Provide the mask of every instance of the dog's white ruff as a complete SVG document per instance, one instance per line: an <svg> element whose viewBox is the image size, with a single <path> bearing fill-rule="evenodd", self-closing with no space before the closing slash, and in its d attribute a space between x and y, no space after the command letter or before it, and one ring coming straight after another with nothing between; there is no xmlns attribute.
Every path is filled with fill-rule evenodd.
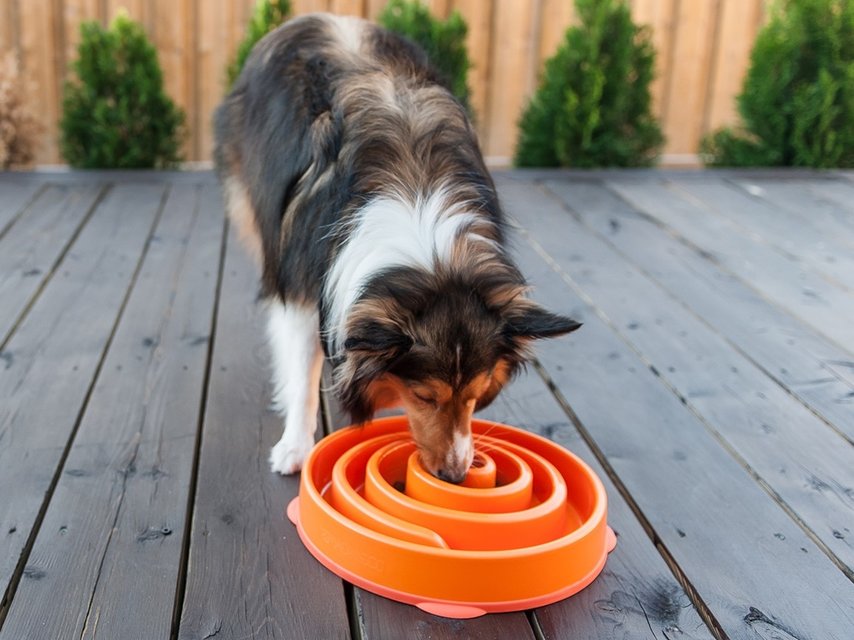
<svg viewBox="0 0 854 640"><path fill-rule="evenodd" d="M426 197L419 197L414 206L402 198L383 196L370 201L355 214L349 234L330 271L323 296L329 301L329 331L333 353L338 353L346 340L346 323L348 312L366 284L377 273L396 267L419 267L431 272L436 265L448 262L456 243L465 231L476 222L483 223L482 219L467 209L466 202L448 206L447 189L438 189ZM493 243L489 239L469 233L467 240Z"/></svg>

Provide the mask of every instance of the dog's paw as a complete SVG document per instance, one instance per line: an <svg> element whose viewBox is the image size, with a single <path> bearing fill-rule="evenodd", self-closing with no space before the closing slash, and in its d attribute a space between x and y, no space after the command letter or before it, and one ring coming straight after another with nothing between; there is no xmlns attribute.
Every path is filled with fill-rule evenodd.
<svg viewBox="0 0 854 640"><path fill-rule="evenodd" d="M302 467L306 459L314 444L311 439L305 439L299 442L290 442L283 438L272 448L269 459L272 471L285 475L297 473Z"/></svg>

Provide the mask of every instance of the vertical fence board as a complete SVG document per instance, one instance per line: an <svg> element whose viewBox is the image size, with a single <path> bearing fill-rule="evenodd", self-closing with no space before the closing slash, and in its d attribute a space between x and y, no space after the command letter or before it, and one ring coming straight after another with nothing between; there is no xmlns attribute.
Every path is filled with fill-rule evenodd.
<svg viewBox="0 0 854 640"><path fill-rule="evenodd" d="M76 56L80 22L92 18L107 24L121 7L142 23L155 44L164 73L167 93L187 112L188 137L183 150L186 160L209 160L212 147L210 116L223 90L225 70L243 37L256 0L4 0L0 9L0 49L18 48L27 79L34 85L27 95L32 109L46 129L36 163L60 162L57 144L62 85L69 64ZM739 92L756 32L765 19L764 0L629 0L636 22L650 25L656 53L656 77L652 85L653 107L668 138L664 154L695 154L702 133L737 120L734 97ZM568 26L578 21L572 0L424 0L435 14L444 18L457 9L469 25L467 44L472 65L468 78L478 131L485 154L495 159L508 159L514 151L517 120L537 82L545 60L554 54ZM293 15L325 10L375 19L388 0L292 0Z"/></svg>
<svg viewBox="0 0 854 640"><path fill-rule="evenodd" d="M9 50L17 50L17 35L18 31L17 14L15 0L5 0L0 9L0 55L4 54Z"/></svg>
<svg viewBox="0 0 854 640"><path fill-rule="evenodd" d="M432 14L444 20L449 16L452 4L451 0L426 0L426 4Z"/></svg>
<svg viewBox="0 0 854 640"><path fill-rule="evenodd" d="M332 12L341 15L347 15L362 16L364 9L364 0L332 0L330 10Z"/></svg>
<svg viewBox="0 0 854 640"><path fill-rule="evenodd" d="M548 58L554 55L559 46L563 41L566 30L572 25L578 23L573 2L567 2L563 0L542 0L542 5L540 13L540 22L537 65L536 75L538 76Z"/></svg>
<svg viewBox="0 0 854 640"><path fill-rule="evenodd" d="M530 95L530 60L534 52L533 14L525 3L499 2L494 5L493 32L494 43L491 49L491 68L493 81L489 83L486 122L488 129L485 150L488 157L509 158L513 154L516 135L516 123L522 108Z"/></svg>
<svg viewBox="0 0 854 640"><path fill-rule="evenodd" d="M330 9L331 0L294 0L292 3L292 11L294 15L299 15L321 11L329 11Z"/></svg>
<svg viewBox="0 0 854 640"><path fill-rule="evenodd" d="M57 89L55 60L56 52L56 43L54 21L58 18L53 11L53 4L51 0L31 0L19 6L18 17L20 28L20 56L22 76L28 81L24 83L27 104L45 128L36 162L55 162L58 157L57 128L59 97Z"/></svg>
<svg viewBox="0 0 854 640"><path fill-rule="evenodd" d="M77 57L77 50L80 40L80 24L85 21L101 21L100 6L99 0L63 0L62 5L63 10L62 21L64 37L66 69L64 73L68 74L68 67Z"/></svg>
<svg viewBox="0 0 854 640"><path fill-rule="evenodd" d="M229 39L228 11L233 2L229 0L205 0L205 10L198 13L199 22L197 56L197 77L200 82L197 107L200 117L196 132L199 146L199 157L208 158L212 156L213 146L212 118L214 110L225 93L226 85L225 70L231 60L228 49L221 45Z"/></svg>
<svg viewBox="0 0 854 640"><path fill-rule="evenodd" d="M705 133L726 124L738 121L735 97L740 93L742 83L748 67L751 48L759 25L762 13L762 0L722 0L721 28L716 49L714 53L715 61L711 77L712 89L710 93L704 125Z"/></svg>
<svg viewBox="0 0 854 640"><path fill-rule="evenodd" d="M476 115L476 125L482 144L486 142L488 135L486 124L486 111L487 107L489 78L491 73L489 58L491 43L492 7L491 3L480 0L455 0L453 9L461 14L468 27L466 44L472 67L469 72L468 81L470 92L470 103Z"/></svg>
<svg viewBox="0 0 854 640"><path fill-rule="evenodd" d="M186 124L189 130L193 128L193 111L194 101L192 75L188 74L194 54L191 47L192 11L191 0L153 0L156 18L155 35L155 45L158 51L158 57L163 71L165 91L186 114ZM192 143L192 131L190 131L182 150L186 159L194 159Z"/></svg>
<svg viewBox="0 0 854 640"><path fill-rule="evenodd" d="M681 0L678 5L676 40L673 49L674 70L666 98L675 108L668 109L664 127L669 149L672 153L683 154L695 153L702 130L702 116L707 95L707 79L711 58L711 48L714 35L719 0Z"/></svg>
<svg viewBox="0 0 854 640"><path fill-rule="evenodd" d="M366 0L366 17L372 20L376 20L378 16L385 6L388 0Z"/></svg>
<svg viewBox="0 0 854 640"><path fill-rule="evenodd" d="M656 52L656 64L655 77L650 87L652 97L653 109L658 117L665 118L667 104L665 99L673 72L672 49L676 24L677 0L633 0L632 5L632 12L634 20L639 24L649 25L651 32L652 42Z"/></svg>

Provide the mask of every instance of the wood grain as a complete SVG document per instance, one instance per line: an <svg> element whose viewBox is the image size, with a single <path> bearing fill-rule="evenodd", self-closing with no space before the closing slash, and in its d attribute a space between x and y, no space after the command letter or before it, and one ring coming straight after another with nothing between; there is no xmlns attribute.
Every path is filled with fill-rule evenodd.
<svg viewBox="0 0 854 640"><path fill-rule="evenodd" d="M18 218L25 212L27 207L47 186L44 182L36 181L26 183L8 180L0 181L0 241L5 236Z"/></svg>
<svg viewBox="0 0 854 640"><path fill-rule="evenodd" d="M708 84L706 80L710 71L719 0L677 0L675 23L677 28L674 37L672 58L673 64L672 75L668 84L668 94L664 98L668 104L667 117L663 124L663 131L667 140L667 151L673 153L693 153L697 148L697 143L703 132L703 120L704 106L708 98Z"/></svg>
<svg viewBox="0 0 854 640"><path fill-rule="evenodd" d="M686 200L677 193L669 193L664 198L660 185L650 182L624 181L608 181L609 186L642 212L703 250L729 272L802 321L812 326L843 348L849 348L854 342L854 326L848 319L854 316L854 298L849 293L774 251L756 239L738 234L730 233L725 224L709 215L694 202Z"/></svg>
<svg viewBox="0 0 854 640"><path fill-rule="evenodd" d="M636 211L627 203L595 183L566 183L550 181L547 186L559 196L586 225L640 267L661 286L755 363L768 375L854 444L854 416L849 405L854 383L835 373L837 369L844 371L850 355L807 326L781 311L736 277L721 270L699 250L687 246L665 233L653 222ZM733 211L749 211L737 200L733 202ZM725 203L725 193L715 191L716 199Z"/></svg>
<svg viewBox="0 0 854 640"><path fill-rule="evenodd" d="M186 588L178 638L195 639L218 634L234 638L348 638L349 626L342 582L309 555L285 514L286 505L298 492L299 477L282 477L270 471L267 459L270 449L281 435L282 420L269 409L269 368L262 324L262 306L257 304L258 274L231 232L228 239L201 442L196 496L193 511Z"/></svg>
<svg viewBox="0 0 854 640"><path fill-rule="evenodd" d="M848 506L838 503L854 480L854 449L812 412L745 356L737 352L721 335L688 310L639 269L553 202L540 205L537 217L526 218L526 226L545 251L561 265L561 271L584 296L588 297L628 344L692 412L700 416L709 431L792 513L811 535L818 538L837 563L844 566L847 574L854 579L854 550L835 534L854 529L854 504ZM566 231L559 239L547 231L559 225Z"/></svg>
<svg viewBox="0 0 854 640"><path fill-rule="evenodd" d="M751 51L761 19L762 3L756 0L721 0L719 32L714 50L709 80L710 86L703 125L703 132L709 132L726 125L733 125L740 122L735 97L741 93L743 83L749 64Z"/></svg>
<svg viewBox="0 0 854 640"><path fill-rule="evenodd" d="M157 214L164 187L152 185L116 186L101 204L59 266L37 302L5 347L4 366L0 367L0 481L0 532L0 590L5 592L23 572L24 579L39 580L47 569L18 566L26 557L21 555L40 519L44 501L49 499L54 479L87 397Z"/></svg>
<svg viewBox="0 0 854 640"><path fill-rule="evenodd" d="M537 351L547 374L563 395L615 476L628 491L673 564L698 593L710 615L730 638L776 633L782 637L846 638L854 618L854 586L713 436L611 326L554 267L560 264L572 272L572 264L559 263L534 244L519 245L520 259L535 286L535 297L545 304L568 312L585 323L582 329ZM551 205L536 194L509 183L500 187L505 203L526 228ZM814 617L816 610L834 612L829 616ZM542 272L543 261L552 269ZM556 236L552 225L548 234Z"/></svg>
<svg viewBox="0 0 854 640"><path fill-rule="evenodd" d="M91 211L104 187L91 185L79 187L47 187L29 206L26 211L0 240L0 345L5 343L21 313L37 294L41 286L52 274L53 270Z"/></svg>
<svg viewBox="0 0 854 640"><path fill-rule="evenodd" d="M232 60L254 5L254 0L46 0L30 2L7 0L0 24L0 47L11 46L22 52L28 77L37 81L29 102L46 128L37 163L60 162L57 144L62 82L67 74L67 65L76 55L79 21L92 18L107 24L123 6L133 18L140 21L156 46L166 81L167 93L186 111L189 135L184 150L187 160L210 160L212 141L210 122L227 64ZM669 138L664 153L695 153L701 133L719 125L736 123L735 103L757 28L763 19L762 0L632 0L632 13L639 22L651 24L657 53L657 76L652 86L654 110L661 118ZM571 0L431 0L428 4L439 17L457 9L464 15L469 25L468 47L473 66L470 77L473 105L478 118L478 129L486 156L509 157L516 142L516 124L547 57L553 54L567 26L576 20ZM330 11L375 19L387 0L293 0L294 16L316 11ZM720 5L720 22L714 17Z"/></svg>
<svg viewBox="0 0 854 640"><path fill-rule="evenodd" d="M516 122L534 88L535 78L531 77L532 59L537 53L534 46L535 26L532 13L524 3L501 2L494 5L492 43L489 63L493 79L501 78L500 82L493 81L489 83L488 104L485 120L489 133L485 146L485 152L487 156L512 157L516 138ZM513 91L508 91L508 87L514 87Z"/></svg>
<svg viewBox="0 0 854 640"><path fill-rule="evenodd" d="M854 204L849 196L854 189L841 181L824 181L820 184L812 184L802 180L791 180L787 181L760 179L735 179L733 182L743 189L783 211L788 219L806 219L820 231L831 239L854 248L854 216L851 215L854 210Z"/></svg>
<svg viewBox="0 0 854 640"><path fill-rule="evenodd" d="M539 609L535 613L539 627L546 638L656 638L676 634L682 638L712 638L685 592L670 572L654 545L601 465L542 380L531 370L514 381L481 416L520 427L552 439L582 458L602 480L608 496L608 522L618 536L618 546L609 556L604 570L591 585L568 599ZM540 349L550 349L550 344L544 343Z"/></svg>
<svg viewBox="0 0 854 640"><path fill-rule="evenodd" d="M43 0L20 6L17 14L20 32L20 53L21 77L27 80L24 84L26 104L38 121L46 133L41 136L35 159L36 162L57 161L59 157L56 123L59 117L60 96L56 65L57 40L53 22L61 17L54 14L52 4Z"/></svg>
<svg viewBox="0 0 854 640"><path fill-rule="evenodd" d="M143 629L152 637L168 637L172 618L164 614L173 606L182 550L182 539L210 336L223 226L221 205L212 210L210 197L200 211L197 187L181 186L171 192L86 409L28 561L29 570L44 573L40 580L24 579L3 628L7 637L23 637L36 623L45 637L132 638ZM134 598L127 598L127 583L132 582Z"/></svg>
<svg viewBox="0 0 854 640"><path fill-rule="evenodd" d="M792 261L850 291L854 291L854 225L850 230L840 229L831 234L812 215L801 216L773 204L762 198L751 196L743 190L718 180L681 179L668 181L668 185L697 202L707 215L715 216L724 220L731 232L745 234L764 242ZM814 211L817 205L802 201L794 205L799 210Z"/></svg>

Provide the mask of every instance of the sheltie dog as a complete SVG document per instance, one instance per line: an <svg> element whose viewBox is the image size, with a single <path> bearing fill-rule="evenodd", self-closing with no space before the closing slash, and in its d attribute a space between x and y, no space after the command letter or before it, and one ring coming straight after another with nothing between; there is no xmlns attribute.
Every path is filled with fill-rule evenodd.
<svg viewBox="0 0 854 640"><path fill-rule="evenodd" d="M531 340L568 333L581 326L574 320L549 313L526 298L526 283L505 248L505 219L467 114L416 45L365 20L317 14L293 19L268 35L255 46L236 84L215 113L216 159L231 220L262 266L262 294L268 305L268 330L272 353L274 406L286 416L284 434L269 456L273 471L287 474L298 471L313 445L324 353L331 363L335 390L354 423L365 423L377 409L403 405L424 467L441 479L460 483L474 458L470 423L473 412L489 404L528 357Z"/></svg>

